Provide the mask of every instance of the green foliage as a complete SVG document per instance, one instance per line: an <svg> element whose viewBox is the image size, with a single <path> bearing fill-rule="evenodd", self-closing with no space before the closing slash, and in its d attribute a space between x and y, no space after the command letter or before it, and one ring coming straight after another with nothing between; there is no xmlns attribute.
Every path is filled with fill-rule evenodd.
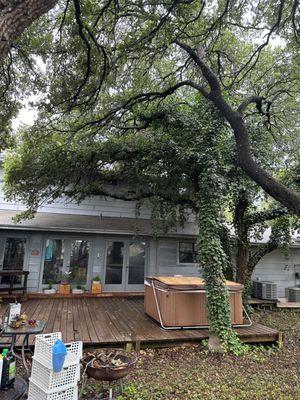
<svg viewBox="0 0 300 400"><path fill-rule="evenodd" d="M227 258L221 243L220 226L221 226L223 205L226 194L226 182L224 179L224 169L222 161L218 138L220 136L222 127L220 125L219 129L211 130L203 139L203 147L205 151L202 155L203 159L203 163L207 167L199 175L199 185L202 189L201 194L198 199L198 205L199 211L198 215L199 231L197 245L199 263L202 269L206 285L208 315L210 324L210 332L220 338L225 351L232 351L237 354L242 350L236 333L232 330L230 313L229 296L225 281L224 270L227 264Z"/></svg>
<svg viewBox="0 0 300 400"><path fill-rule="evenodd" d="M93 281L100 282L101 282L101 279L99 275L95 275L97 276L93 277Z"/></svg>
<svg viewBox="0 0 300 400"><path fill-rule="evenodd" d="M21 214L20 218L31 216L38 206L46 202L51 202L62 196L68 197L78 202L91 195L110 195L117 198L138 200L136 211L138 216L140 206L146 201L152 210L153 232L167 229L178 222L183 224L186 219L186 207L197 213L197 200L199 191L198 174L206 168L199 154L204 150L202 140L210 129L218 129L224 123L214 109L204 102L179 104L183 102L175 100L156 109L139 110L139 118L148 122L148 127L138 132L126 131L121 135L108 132L102 140L93 136L71 135L67 132L63 133L50 133L46 136L42 133L31 129L24 131L16 148L7 154L4 162L5 170L5 190L8 198L25 203L28 208L27 214ZM220 142L223 156L226 153L230 140L228 134Z"/></svg>

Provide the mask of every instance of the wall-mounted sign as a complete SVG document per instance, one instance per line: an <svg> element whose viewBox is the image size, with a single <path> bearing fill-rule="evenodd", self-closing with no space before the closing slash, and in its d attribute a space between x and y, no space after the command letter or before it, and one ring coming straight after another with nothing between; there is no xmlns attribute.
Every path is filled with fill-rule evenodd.
<svg viewBox="0 0 300 400"><path fill-rule="evenodd" d="M32 250L31 251L31 256L39 256L40 252L39 250L34 249Z"/></svg>

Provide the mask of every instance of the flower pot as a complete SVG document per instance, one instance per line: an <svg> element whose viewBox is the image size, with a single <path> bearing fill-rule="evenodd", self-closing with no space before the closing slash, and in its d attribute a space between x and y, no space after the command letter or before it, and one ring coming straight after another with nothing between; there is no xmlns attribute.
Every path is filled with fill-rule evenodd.
<svg viewBox="0 0 300 400"><path fill-rule="evenodd" d="M92 286L91 290L92 294L100 294L102 291L102 286L100 282L98 281L94 281L92 282Z"/></svg>
<svg viewBox="0 0 300 400"><path fill-rule="evenodd" d="M84 290L83 289L73 288L72 291L73 294L83 294L84 292Z"/></svg>
<svg viewBox="0 0 300 400"><path fill-rule="evenodd" d="M70 284L60 284L59 287L59 293L62 294L70 294L71 290L71 288Z"/></svg>
<svg viewBox="0 0 300 400"><path fill-rule="evenodd" d="M56 289L52 288L53 289L44 289L43 292L45 294L55 294L56 293Z"/></svg>

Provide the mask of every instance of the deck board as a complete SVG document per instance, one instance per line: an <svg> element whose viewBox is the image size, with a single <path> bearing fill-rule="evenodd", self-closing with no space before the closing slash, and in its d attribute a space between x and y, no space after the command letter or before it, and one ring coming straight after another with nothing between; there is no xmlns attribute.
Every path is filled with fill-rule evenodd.
<svg viewBox="0 0 300 400"><path fill-rule="evenodd" d="M300 308L300 302L291 302L285 301L287 302L279 302L281 301L277 302L277 304L276 304L278 308L288 308L286 309L293 308Z"/></svg>
<svg viewBox="0 0 300 400"><path fill-rule="evenodd" d="M144 313L143 299L137 298L104 297L102 298L67 298L29 299L22 304L22 311L26 312L29 318L42 319L46 321L45 333L61 331L64 341L82 340L85 345L122 345L139 340L142 345L168 344L201 340L207 338L209 333L207 329L178 330L164 330ZM251 327L235 328L238 335L243 342L251 343L260 342L277 342L280 334L277 330L255 323ZM0 309L0 315L4 313L7 305L1 304ZM7 342L7 338L0 338L1 343ZM34 337L31 337L30 343L33 344Z"/></svg>

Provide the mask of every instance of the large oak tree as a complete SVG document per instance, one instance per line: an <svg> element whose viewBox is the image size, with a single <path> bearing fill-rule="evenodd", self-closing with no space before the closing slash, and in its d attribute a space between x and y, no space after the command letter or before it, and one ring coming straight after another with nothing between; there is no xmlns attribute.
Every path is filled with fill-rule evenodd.
<svg viewBox="0 0 300 400"><path fill-rule="evenodd" d="M170 96L189 96L194 91L214 106L231 129L235 141L234 162L240 168L267 193L293 213L300 215L300 194L271 174L272 170L258 162L252 147L251 127L253 123L269 128L261 130L261 135L279 136L282 143L290 136L298 136L299 86L299 28L298 23L299 5L297 0L250 1L234 1L228 0L211 3L190 0L146 1L113 0L93 1L58 1L58 5L30 26L32 21L53 7L56 2L45 2L45 8L34 8L35 12L25 18L21 11L20 26L4 43L3 54L9 54L3 62L2 87L6 93L3 97L2 126L15 114L18 96L23 88L30 88L39 94L38 108L39 115L31 131L34 145L35 133L46 143L49 135L62 145L57 157L64 157L63 145L67 143L85 148L87 142L94 141L95 146L104 139L130 131L138 135L149 122L139 116L141 108L157 107ZM216 315L215 332L230 342L232 335L228 335L230 323L221 265L225 258L221 247L218 227L220 214L217 207L199 197L199 222L205 226L204 233L199 239L203 260L215 268L207 269L208 284L213 294L217 287L222 301L219 305L226 315ZM222 199L223 178L220 166L220 153L216 141L221 140L222 134L212 130L207 137L207 175L200 173L199 182L210 190L214 189L220 205ZM54 198L72 183L79 184L82 180L73 169L63 182L62 188L23 179L23 194L10 186L11 196L27 195L28 205L38 205L41 192ZM20 166L20 159L16 155L15 162L10 158L8 185L13 183ZM105 158L97 164L98 173L106 174ZM271 48L273 38L280 44L278 49ZM89 195L82 186L81 198ZM14 8L26 2L12 2ZM36 67L41 60L45 63L41 69ZM88 154L92 165L95 154ZM273 53L268 64L268 52ZM47 155L51 167L51 152ZM28 1L33 7L38 2ZM217 261L213 254L220 254ZM24 70L30 74L24 78ZM209 237L214 246L209 246Z"/></svg>

